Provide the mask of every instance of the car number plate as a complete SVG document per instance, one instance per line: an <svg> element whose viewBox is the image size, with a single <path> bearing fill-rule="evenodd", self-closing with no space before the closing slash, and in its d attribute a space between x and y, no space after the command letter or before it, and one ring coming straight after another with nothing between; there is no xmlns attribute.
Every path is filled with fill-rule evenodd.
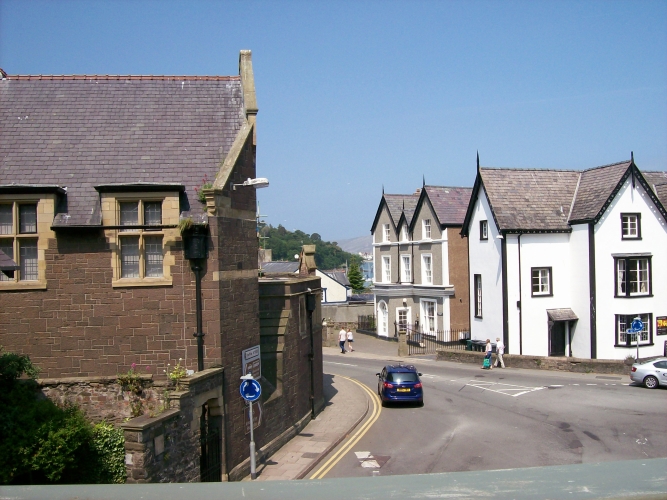
<svg viewBox="0 0 667 500"><path fill-rule="evenodd" d="M408 388L399 388L398 387L397 392L410 392L410 389Z"/></svg>

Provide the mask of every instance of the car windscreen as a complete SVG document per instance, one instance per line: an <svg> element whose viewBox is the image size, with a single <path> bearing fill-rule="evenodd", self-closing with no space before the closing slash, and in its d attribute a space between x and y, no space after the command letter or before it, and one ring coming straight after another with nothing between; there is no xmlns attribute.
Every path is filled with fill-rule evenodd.
<svg viewBox="0 0 667 500"><path fill-rule="evenodd" d="M386 380L390 382L400 383L409 382L417 382L418 378L417 374L413 372L388 372Z"/></svg>

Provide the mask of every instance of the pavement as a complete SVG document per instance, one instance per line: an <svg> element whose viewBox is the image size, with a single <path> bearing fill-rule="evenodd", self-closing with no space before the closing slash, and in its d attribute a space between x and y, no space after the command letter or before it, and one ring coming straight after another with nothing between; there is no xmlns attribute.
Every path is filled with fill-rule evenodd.
<svg viewBox="0 0 667 500"><path fill-rule="evenodd" d="M263 463L257 465L257 481L303 479L365 419L370 407L370 401L367 395L357 384L342 376L324 373L324 388L325 408L304 429ZM398 348L397 342L380 340L374 336L356 333L353 345L354 352L343 353L337 348L323 347L323 354L340 358L341 363L347 359L362 358L384 360L395 357L396 361L400 359L397 354ZM250 481L249 475L243 481ZM378 363L379 371L383 363Z"/></svg>

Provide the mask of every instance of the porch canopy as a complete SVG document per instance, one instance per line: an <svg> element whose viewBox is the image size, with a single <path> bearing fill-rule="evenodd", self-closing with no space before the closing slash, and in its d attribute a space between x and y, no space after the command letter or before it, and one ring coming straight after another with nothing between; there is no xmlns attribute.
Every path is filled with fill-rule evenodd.
<svg viewBox="0 0 667 500"><path fill-rule="evenodd" d="M547 310L548 317L550 321L556 322L561 321L575 321L579 319L574 312L569 308L561 308L559 309L553 309Z"/></svg>

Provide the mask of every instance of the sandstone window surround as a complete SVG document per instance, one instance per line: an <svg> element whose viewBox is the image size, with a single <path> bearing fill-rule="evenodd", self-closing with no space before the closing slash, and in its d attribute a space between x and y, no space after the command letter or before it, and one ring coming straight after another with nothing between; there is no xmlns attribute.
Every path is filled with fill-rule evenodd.
<svg viewBox="0 0 667 500"><path fill-rule="evenodd" d="M113 271L112 287L172 286L171 268L175 263L173 248L180 235L176 227L179 217L179 192L158 191L132 192L102 192L102 218L104 226L112 226L112 229L105 229L105 235L112 250L111 264Z"/></svg>
<svg viewBox="0 0 667 500"><path fill-rule="evenodd" d="M26 188L14 193L0 193L0 249L20 266L11 278L0 272L0 291L9 290L20 290L47 289L45 251L47 250L49 239L54 239L55 235L51 228L56 202L56 194L46 193L36 193L34 188Z"/></svg>

